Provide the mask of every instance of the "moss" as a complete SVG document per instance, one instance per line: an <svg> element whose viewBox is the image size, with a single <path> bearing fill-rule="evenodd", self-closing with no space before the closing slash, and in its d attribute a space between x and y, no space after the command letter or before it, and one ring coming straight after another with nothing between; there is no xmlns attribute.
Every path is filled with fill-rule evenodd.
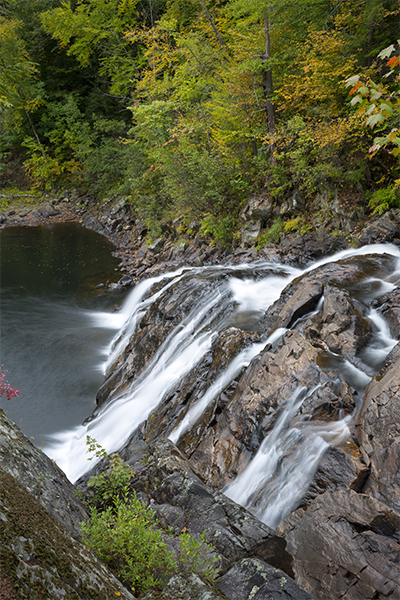
<svg viewBox="0 0 400 600"><path fill-rule="evenodd" d="M96 577L96 566L93 565L94 559L86 549L76 542L65 532L61 530L52 516L10 475L0 468L1 511L3 515L0 521L0 564L2 576L7 582L16 600L35 600L62 597L66 600L89 599L103 600L115 597L116 588L107 582L107 578Z"/></svg>

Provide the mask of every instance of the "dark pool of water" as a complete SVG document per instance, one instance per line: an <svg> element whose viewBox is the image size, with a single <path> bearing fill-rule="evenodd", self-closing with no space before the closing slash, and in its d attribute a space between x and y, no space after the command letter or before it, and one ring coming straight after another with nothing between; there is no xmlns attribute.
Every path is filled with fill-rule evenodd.
<svg viewBox="0 0 400 600"><path fill-rule="evenodd" d="M21 391L19 397L8 402L4 397L0 398L0 405L8 414L38 446L44 445L48 435L81 423L95 407L95 394L103 380L102 365L106 359L105 355L115 333L107 316L122 303L123 297L94 288L97 284L117 281L121 275L117 268L118 260L112 256L113 247L105 238L76 224L58 224L49 228L39 227L32 228L24 227L6 229L0 232L1 265L0 346L0 363L8 370L7 379Z"/></svg>

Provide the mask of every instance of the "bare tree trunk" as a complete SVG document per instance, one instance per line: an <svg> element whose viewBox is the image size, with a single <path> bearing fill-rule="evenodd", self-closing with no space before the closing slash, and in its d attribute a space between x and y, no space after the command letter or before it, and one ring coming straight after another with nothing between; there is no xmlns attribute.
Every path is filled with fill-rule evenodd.
<svg viewBox="0 0 400 600"><path fill-rule="evenodd" d="M224 52L227 53L227 49L224 41L220 33L217 28L211 15L207 8L206 3L205 5L205 0L201 0L201 3L205 11L206 15L207 18L213 29L217 39L222 48L226 51ZM226 55L227 62L228 61L229 63L229 60Z"/></svg>
<svg viewBox="0 0 400 600"><path fill-rule="evenodd" d="M268 123L268 132L272 134L275 130L275 113L273 104L270 98L273 93L273 88L272 71L268 63L270 59L270 42L269 23L266 10L264 10L265 36L265 54L261 56L261 60L267 63L266 67L263 71L263 78L262 83L265 101L265 107Z"/></svg>
<svg viewBox="0 0 400 600"><path fill-rule="evenodd" d="M24 105L24 111L28 119L35 137L41 152L43 158L46 158L44 150L37 132L29 112Z"/></svg>

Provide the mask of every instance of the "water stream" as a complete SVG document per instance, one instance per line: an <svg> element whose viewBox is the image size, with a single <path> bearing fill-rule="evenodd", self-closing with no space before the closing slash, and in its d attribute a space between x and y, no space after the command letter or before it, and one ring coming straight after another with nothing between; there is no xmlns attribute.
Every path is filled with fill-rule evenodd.
<svg viewBox="0 0 400 600"><path fill-rule="evenodd" d="M245 330L254 328L265 311L280 295L285 286L297 276L330 262L356 255L389 253L398 259L390 276L383 280L365 280L365 299L367 303L395 287L399 279L400 253L396 247L389 245L375 245L355 250L348 250L314 263L304 271L268 261L243 265L181 269L143 282L132 291L120 313L124 321L112 344L107 370L135 331L141 316L162 294L185 278L204 277L213 282L208 291L168 336L142 374L133 382L128 390L112 398L111 402L99 411L95 419L84 425L57 434L46 450L74 481L91 466L85 456L86 436L90 435L110 452L117 450L126 442L135 429L190 370L201 361L218 332L232 324ZM349 435L348 417L329 423L316 423L293 419L300 405L314 390L298 389L288 401L287 407L247 468L224 492L230 497L254 511L263 521L274 527L289 513L304 493L328 445L342 442ZM238 354L198 401L192 406L169 437L176 443L184 433L194 425L217 396L266 345L281 336L285 330L277 330L272 336L252 345ZM373 341L364 352L363 360L368 367L368 373L343 358L331 356L347 382L360 392L360 397L373 372L377 372L387 354L396 342L391 337L385 321L376 310L370 309L369 318L374 322L376 330ZM151 295L153 285L157 291Z"/></svg>
<svg viewBox="0 0 400 600"><path fill-rule="evenodd" d="M303 270L270 261L227 266L187 267L143 281L130 291L118 313L105 304L87 308L73 303L63 307L59 303L53 312L61 313L62 321L68 323L68 313L75 316L61 336L51 334L59 325L52 320L51 297L34 303L44 313L48 335L43 335L43 346L49 346L51 356L70 343L68 361L72 361L74 370L90 356L88 371L99 386L102 374L108 373L139 326L141 319L164 294L177 290L181 283L193 278L206 284L183 318L168 334L147 366L124 391L116 391L108 403L98 408L93 419L79 425L66 417L65 400L60 402L62 424L43 437L45 449L73 482L93 466L86 454L86 436L94 438L110 453L123 446L135 430L176 386L204 358L217 334L232 325L245 330L255 330L265 312L294 278L325 264L358 255L388 253L396 259L393 271L385 280L366 278L355 292L364 295L362 300L367 306L376 298L399 285L400 275L400 252L394 245L380 244L353 250L348 250L314 263ZM274 527L289 513L304 493L328 445L342 442L349 433L348 417L329 423L303 421L295 416L302 402L314 393L314 389L298 388L287 401L287 405L248 466L224 492L230 497L254 511L262 520ZM268 344L275 341L286 332L280 328L269 337L265 336L239 353L189 410L169 436L176 444L183 434L192 428L215 399ZM331 358L346 380L361 393L373 372L378 372L394 343L383 317L371 307L367 317L374 323L375 335L356 365L332 354ZM79 397L69 370L63 380L59 375L50 391L41 385L49 412L59 388L70 386ZM18 319L7 328L7 336L15 339L17 332L29 330L29 324ZM84 415L81 421L93 411L94 395L91 384L90 403L77 401ZM43 378L43 367L31 357L40 382ZM76 357L76 346L88 345L87 350ZM22 337L16 346L25 346ZM87 332L95 332L93 339ZM8 302L6 294L1 301ZM33 303L29 297L23 301ZM316 310L321 310L322 300Z"/></svg>

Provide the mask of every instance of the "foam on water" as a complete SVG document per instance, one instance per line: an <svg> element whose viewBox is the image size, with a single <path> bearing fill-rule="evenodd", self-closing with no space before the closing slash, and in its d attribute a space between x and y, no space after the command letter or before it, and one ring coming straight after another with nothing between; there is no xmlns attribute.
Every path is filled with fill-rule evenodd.
<svg viewBox="0 0 400 600"><path fill-rule="evenodd" d="M147 367L133 383L124 390L112 396L110 402L99 410L92 421L81 426L55 435L45 450L64 470L73 482L94 465L88 462L86 452L86 435L93 437L109 452L117 451L156 407L201 360L210 349L214 338L226 325L233 310L251 314L258 320L293 279L320 266L353 256L371 254L391 254L396 260L394 271L385 281L369 279L369 288L374 298L394 288L400 275L400 250L389 244L379 244L354 250L346 250L312 264L303 271L269 261L260 261L246 265L199 267L182 269L143 281L132 290L119 313L93 316L94 323L117 331L112 343L107 349L99 348L99 361L103 366L106 352L108 355L106 370L111 368L137 328L143 314L167 291L186 277L198 276L214 282L206 291L199 304L192 309L164 340ZM292 420L303 400L314 391L299 389L293 396L271 432L267 436L253 460L225 492L232 498L248 507L273 527L290 512L304 493L323 453L329 445L343 440L348 434L348 418L327 424ZM286 330L278 330L270 338L246 348L238 354L197 402L193 405L170 435L170 439L175 442L196 423L216 398L265 347L269 343L273 343ZM376 331L373 342L368 349L369 361L380 362L394 344L384 320L372 309L368 316L374 323ZM341 358L340 367L344 376L361 392L370 379L370 374L365 373L357 366Z"/></svg>

